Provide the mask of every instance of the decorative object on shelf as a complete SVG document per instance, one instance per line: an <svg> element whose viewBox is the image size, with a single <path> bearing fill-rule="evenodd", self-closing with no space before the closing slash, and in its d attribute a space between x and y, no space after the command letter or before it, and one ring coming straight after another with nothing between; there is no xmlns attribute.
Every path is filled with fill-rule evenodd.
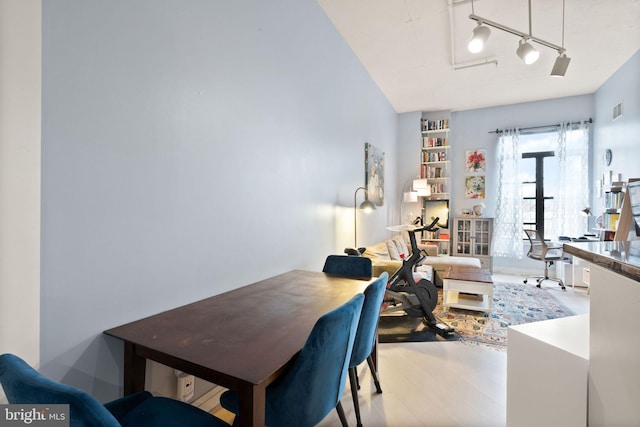
<svg viewBox="0 0 640 427"><path fill-rule="evenodd" d="M477 53L482 51L489 37L490 33L489 26L520 37L519 44L516 53L527 65L532 64L536 62L540 54L529 42L534 42L552 49L556 50L558 54L551 72L551 76L557 76L562 77L565 75L571 59L566 55L564 45L565 1L563 0L562 17L562 42L560 46L536 37L532 33L531 6L531 0L528 1L528 12L529 32L525 33L479 16L475 14L474 4L473 0L471 2L472 12L468 19L477 21L477 26L473 31L473 35L468 45L468 50L473 53Z"/></svg>
<svg viewBox="0 0 640 427"><path fill-rule="evenodd" d="M606 167L607 166L611 166L610 165L612 161L612 150L610 149L606 149L604 158Z"/></svg>
<svg viewBox="0 0 640 427"><path fill-rule="evenodd" d="M474 173L477 172L486 172L486 149L477 149L475 150L466 150L465 155L465 171Z"/></svg>
<svg viewBox="0 0 640 427"><path fill-rule="evenodd" d="M365 143L365 178L367 195L367 199L370 200L378 206L383 206L384 200L384 153L382 153L372 145L368 143Z"/></svg>
<svg viewBox="0 0 640 427"><path fill-rule="evenodd" d="M375 204L368 199L367 192L365 187L358 187L354 193L354 248L357 248L357 209L364 210L367 214L376 209ZM357 207L357 194L359 190L365 190L365 200Z"/></svg>
<svg viewBox="0 0 640 427"><path fill-rule="evenodd" d="M477 205L476 204L473 208L473 211L476 216L482 217L484 213L485 205L486 204L482 203Z"/></svg>
<svg viewBox="0 0 640 427"><path fill-rule="evenodd" d="M485 199L485 176L469 176L465 178L465 198L470 199Z"/></svg>

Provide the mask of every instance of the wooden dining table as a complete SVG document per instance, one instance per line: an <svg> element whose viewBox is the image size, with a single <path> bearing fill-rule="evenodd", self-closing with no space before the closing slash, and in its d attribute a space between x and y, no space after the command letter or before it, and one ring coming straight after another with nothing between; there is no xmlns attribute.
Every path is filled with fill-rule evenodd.
<svg viewBox="0 0 640 427"><path fill-rule="evenodd" d="M265 405L266 387L284 371L301 349L315 323L321 316L345 303L356 294L363 292L370 282L371 278L349 278L311 271L295 270L107 330L105 334L124 341L124 395L144 390L146 362L147 358L226 388L238 391L240 398L239 422L241 426L263 426L265 421Z"/></svg>

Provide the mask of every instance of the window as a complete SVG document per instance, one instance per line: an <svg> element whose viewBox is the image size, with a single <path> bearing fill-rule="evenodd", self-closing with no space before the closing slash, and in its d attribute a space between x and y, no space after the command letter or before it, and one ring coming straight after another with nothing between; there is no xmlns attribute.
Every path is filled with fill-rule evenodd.
<svg viewBox="0 0 640 427"><path fill-rule="evenodd" d="M579 216L579 211L589 205L589 161L588 157L589 127L587 122L546 127L546 132L537 127L538 133L509 129L500 131L497 146L497 172L498 178L496 208L492 246L494 256L523 258L523 228L535 228L542 232L545 239L555 240L560 236L580 236L587 231L587 219Z"/></svg>
<svg viewBox="0 0 640 427"><path fill-rule="evenodd" d="M555 203L558 186L558 177L559 163L555 153L558 146L558 133L538 133L521 136L522 160L519 166L520 178L522 183L523 205L522 217L524 229L536 229L545 237L545 231L553 228L551 223L557 216L557 211ZM526 239L524 233L522 239Z"/></svg>

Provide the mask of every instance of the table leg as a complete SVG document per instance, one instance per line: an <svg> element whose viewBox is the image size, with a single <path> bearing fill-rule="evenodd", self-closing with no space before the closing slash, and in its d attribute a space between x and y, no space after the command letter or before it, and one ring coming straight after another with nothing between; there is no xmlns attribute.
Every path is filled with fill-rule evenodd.
<svg viewBox="0 0 640 427"><path fill-rule="evenodd" d="M252 385L248 385L239 391L239 427L261 427L265 425L265 409L266 391L264 386Z"/></svg>
<svg viewBox="0 0 640 427"><path fill-rule="evenodd" d="M124 348L124 395L132 394L144 390L145 386L146 358L137 355L135 349L135 345L125 341Z"/></svg>

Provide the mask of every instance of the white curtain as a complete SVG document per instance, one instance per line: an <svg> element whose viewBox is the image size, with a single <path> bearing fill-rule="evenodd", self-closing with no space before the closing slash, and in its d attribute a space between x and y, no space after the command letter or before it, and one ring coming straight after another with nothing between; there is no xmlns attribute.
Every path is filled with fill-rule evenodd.
<svg viewBox="0 0 640 427"><path fill-rule="evenodd" d="M579 212L589 206L588 152L589 127L586 123L576 128L565 125L560 126L556 155L558 159L558 182L563 185L558 185L557 192L554 201L556 215L545 231L545 238L555 240L561 235L574 237L583 235L588 229L587 217L579 216Z"/></svg>
<svg viewBox="0 0 640 427"><path fill-rule="evenodd" d="M519 259L523 258L523 227L522 214L523 206L521 178L519 172L519 166L522 156L519 141L520 132L516 129L503 132L499 138L497 150L498 176L498 185L496 215L494 221L494 231L492 245L493 256L516 258Z"/></svg>

